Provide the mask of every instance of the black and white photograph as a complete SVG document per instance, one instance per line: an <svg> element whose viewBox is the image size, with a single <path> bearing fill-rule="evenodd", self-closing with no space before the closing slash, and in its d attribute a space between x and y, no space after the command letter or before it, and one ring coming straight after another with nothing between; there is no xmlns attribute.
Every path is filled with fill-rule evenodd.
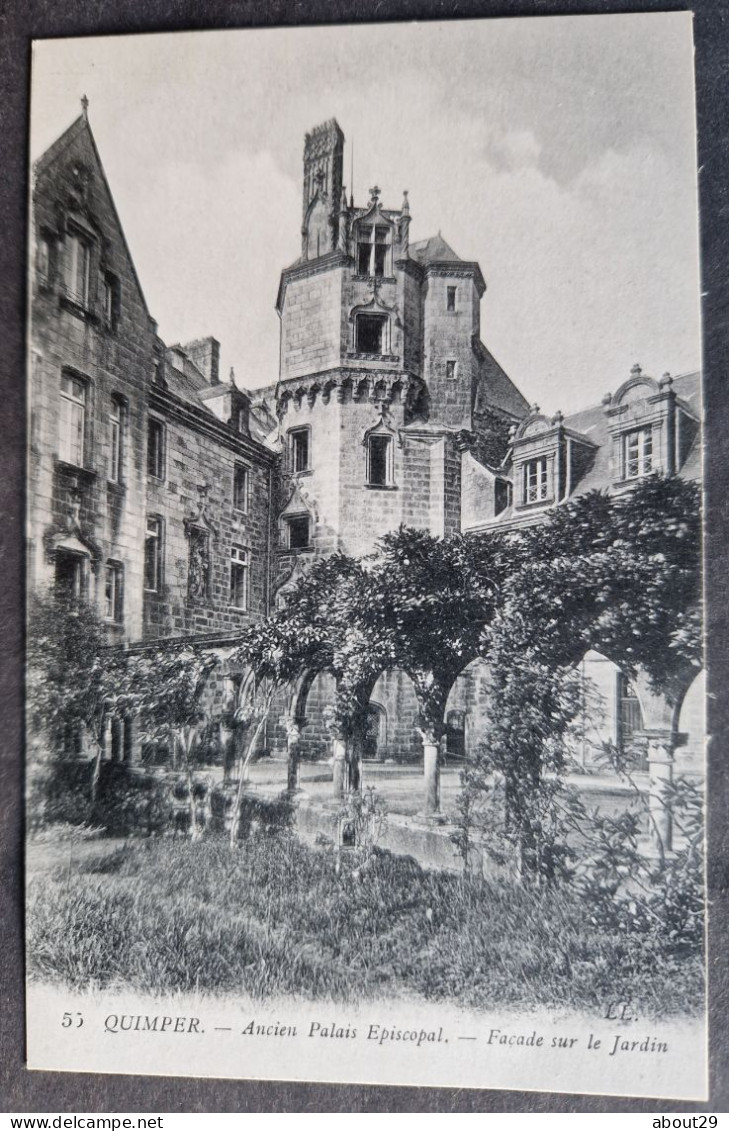
<svg viewBox="0 0 729 1131"><path fill-rule="evenodd" d="M694 51L691 13L646 13L187 32L37 40L32 49L28 243L26 589L26 987L28 1064L31 1069L243 1079L447 1086L700 1101L707 1096L705 804L706 722L702 556L702 363Z"/></svg>

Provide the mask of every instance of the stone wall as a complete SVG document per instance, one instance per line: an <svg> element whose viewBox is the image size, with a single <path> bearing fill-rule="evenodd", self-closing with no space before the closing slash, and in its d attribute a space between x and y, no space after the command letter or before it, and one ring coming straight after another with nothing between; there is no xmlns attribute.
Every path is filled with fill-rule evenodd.
<svg viewBox="0 0 729 1131"><path fill-rule="evenodd" d="M265 616L268 608L269 535L271 458L263 458L260 450L215 421L204 421L194 428L160 393L153 403L165 425L166 466L164 480L147 477L147 514L162 517L164 537L164 559L160 592L145 592L145 633L146 637L199 633L229 633ZM210 565L205 593L193 597L190 590L191 525L207 532ZM234 545L248 553L248 598L245 610L231 605L231 550ZM248 468L247 510L237 510L233 504L233 485L236 466Z"/></svg>

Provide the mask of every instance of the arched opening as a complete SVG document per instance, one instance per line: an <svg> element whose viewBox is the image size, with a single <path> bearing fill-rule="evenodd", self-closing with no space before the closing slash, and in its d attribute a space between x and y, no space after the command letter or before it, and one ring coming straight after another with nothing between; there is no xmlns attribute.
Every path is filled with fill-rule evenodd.
<svg viewBox="0 0 729 1131"><path fill-rule="evenodd" d="M456 678L448 696L444 718L445 726L444 752L446 764L458 764L474 752L478 745L486 741L490 706L489 683L489 667L485 660L478 658L469 663Z"/></svg>
<svg viewBox="0 0 729 1131"><path fill-rule="evenodd" d="M364 761L378 762L383 761L386 756L387 746L387 710L379 703L371 700L368 706L366 728L363 744L363 757Z"/></svg>
<svg viewBox="0 0 729 1131"><path fill-rule="evenodd" d="M422 760L423 748L422 739L417 728L419 711L414 686L409 676L402 669L389 669L381 673L374 686L370 698L370 707L374 707L378 714L377 722L379 738L377 762L418 763ZM368 734L370 727L370 717L374 721L374 713L368 716ZM385 731L381 731L384 717Z"/></svg>
<svg viewBox="0 0 729 1131"><path fill-rule="evenodd" d="M633 771L642 772L647 770L644 711L635 682L613 661L596 650L588 650L577 666L580 678L580 710L568 737L568 752L583 771L590 772L611 771L611 752L616 752L623 763Z"/></svg>
<svg viewBox="0 0 729 1131"><path fill-rule="evenodd" d="M681 705L678 722L678 732L679 744L675 752L677 768L682 773L702 776L705 771L706 699L706 673L702 670L696 676L689 686Z"/></svg>

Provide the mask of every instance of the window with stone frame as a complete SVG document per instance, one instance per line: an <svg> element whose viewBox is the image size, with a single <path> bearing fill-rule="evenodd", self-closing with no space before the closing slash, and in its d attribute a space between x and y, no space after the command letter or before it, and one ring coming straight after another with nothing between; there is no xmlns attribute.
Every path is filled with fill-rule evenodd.
<svg viewBox="0 0 729 1131"><path fill-rule="evenodd" d="M123 468L125 441L125 407L123 401L117 396L112 397L109 418L109 459L108 478L110 482L121 484L123 480Z"/></svg>
<svg viewBox="0 0 729 1131"><path fill-rule="evenodd" d="M653 469L653 438L652 427L649 425L626 432L622 437L622 479L635 479L650 474Z"/></svg>
<svg viewBox="0 0 729 1131"><path fill-rule="evenodd" d="M148 516L146 522L146 528L144 548L144 589L148 592L159 592L162 584L163 540L163 523L160 516Z"/></svg>
<svg viewBox="0 0 729 1131"><path fill-rule="evenodd" d="M49 287L52 283L54 263L54 253L55 247L51 236L43 232L38 239L36 264L38 284L42 287Z"/></svg>
<svg viewBox="0 0 729 1131"><path fill-rule="evenodd" d="M455 312L456 308L456 298L457 290L456 286L448 286L446 291L447 303L447 312Z"/></svg>
<svg viewBox="0 0 729 1131"><path fill-rule="evenodd" d="M375 487L393 486L393 444L391 436L377 434L368 436L367 445L367 485Z"/></svg>
<svg viewBox="0 0 729 1131"><path fill-rule="evenodd" d="M362 276L377 277L384 277L391 274L391 228L387 225L365 225L358 225L357 234L357 273Z"/></svg>
<svg viewBox="0 0 729 1131"><path fill-rule="evenodd" d="M162 481L165 477L165 427L163 422L151 416L148 420L147 455L147 472L152 477Z"/></svg>
<svg viewBox="0 0 729 1131"><path fill-rule="evenodd" d="M59 441L58 454L61 461L79 467L84 467L86 422L87 385L85 381L73 373L64 371L61 376L59 426Z"/></svg>
<svg viewBox="0 0 729 1131"><path fill-rule="evenodd" d="M446 360L446 378L449 380L455 380L457 377L457 364L456 360Z"/></svg>
<svg viewBox="0 0 729 1131"><path fill-rule="evenodd" d="M114 332L118 326L120 310L120 287L118 277L106 271L101 278L102 314L105 327Z"/></svg>
<svg viewBox="0 0 729 1131"><path fill-rule="evenodd" d="M244 513L248 512L249 482L249 469L247 465L241 464L236 464L234 468L233 479L233 506L235 510Z"/></svg>
<svg viewBox="0 0 729 1131"><path fill-rule="evenodd" d="M229 602L232 607L239 609L248 609L248 580L249 566L248 551L241 546L233 545L231 549L230 572L230 597Z"/></svg>
<svg viewBox="0 0 729 1131"><path fill-rule="evenodd" d="M55 591L58 596L72 602L78 601L84 598L86 594L88 565L88 559L80 554L60 549L56 552L54 576Z"/></svg>
<svg viewBox="0 0 729 1131"><path fill-rule="evenodd" d="M288 434L290 470L294 473L304 472L311 469L311 429L307 426L290 430Z"/></svg>
<svg viewBox="0 0 729 1131"><path fill-rule="evenodd" d="M359 313L356 318L356 352L366 354L381 356L387 352L387 336L388 320L386 315Z"/></svg>
<svg viewBox="0 0 729 1131"><path fill-rule="evenodd" d="M66 236L64 252L64 289L66 297L72 302L84 309L89 309L92 245L90 239L78 232L70 231Z"/></svg>
<svg viewBox="0 0 729 1131"><path fill-rule="evenodd" d="M123 622L123 583L124 573L123 566L120 562L108 561L105 568L104 589L104 616L106 620L119 624Z"/></svg>
<svg viewBox="0 0 729 1131"><path fill-rule="evenodd" d="M525 462L523 466L523 480L522 501L526 504L547 500L549 494L547 470L547 456L539 456Z"/></svg>
<svg viewBox="0 0 729 1131"><path fill-rule="evenodd" d="M311 547L311 517L307 514L293 515L286 518L287 536L287 545L290 550L307 549Z"/></svg>

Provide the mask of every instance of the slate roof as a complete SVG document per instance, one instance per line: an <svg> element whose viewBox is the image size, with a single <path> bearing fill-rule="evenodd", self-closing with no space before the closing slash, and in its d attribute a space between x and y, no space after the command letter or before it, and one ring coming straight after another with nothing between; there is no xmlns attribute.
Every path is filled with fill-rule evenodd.
<svg viewBox="0 0 729 1131"><path fill-rule="evenodd" d="M427 264L435 262L464 262L443 238L439 232L436 236L420 241L413 242L409 246L410 257L422 264Z"/></svg>
<svg viewBox="0 0 729 1131"><path fill-rule="evenodd" d="M482 342L478 340L474 345L479 359L479 375L481 388L477 391L475 409L479 411L481 395L485 396L487 404L520 418L525 415L529 407L528 402L505 371Z"/></svg>
<svg viewBox="0 0 729 1131"><path fill-rule="evenodd" d="M610 434L608 428L608 418L601 403L564 417L563 426L568 432L584 437L595 445L594 460L583 476L574 484L571 497L582 495L594 490L611 491L612 486ZM481 530L532 525L541 521L545 512L543 509L524 511L509 506L496 517L487 517L468 528L470 532ZM697 418L701 418L701 392L700 375L697 371L674 377L672 388L678 398ZM701 434L699 430L694 438L692 445L678 473L681 478L695 481L701 477Z"/></svg>

